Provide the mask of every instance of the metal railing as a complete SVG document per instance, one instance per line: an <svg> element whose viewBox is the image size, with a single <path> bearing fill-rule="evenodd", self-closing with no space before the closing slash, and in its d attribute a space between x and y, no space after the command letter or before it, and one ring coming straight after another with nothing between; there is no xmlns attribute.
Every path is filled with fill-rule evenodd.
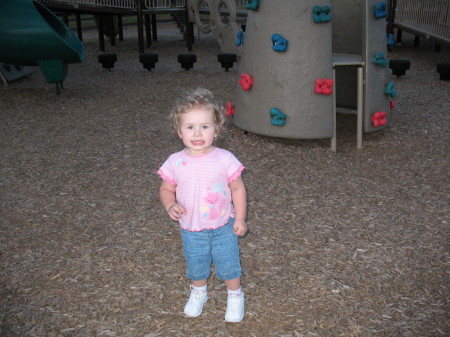
<svg viewBox="0 0 450 337"><path fill-rule="evenodd" d="M395 25L401 29L410 30L420 33L426 37L444 41L450 43L450 0L397 0L395 15Z"/></svg>
<svg viewBox="0 0 450 337"><path fill-rule="evenodd" d="M121 8L132 9L136 8L135 0L45 0L49 3L54 3L78 5L82 5L94 7L102 7ZM186 0L144 0L144 8L160 8L181 7L185 7ZM236 4L236 8L240 10L245 9L246 0L234 0ZM208 4L205 1L204 4Z"/></svg>
<svg viewBox="0 0 450 337"><path fill-rule="evenodd" d="M92 7L102 7L130 9L136 8L135 1L133 0L45 0L45 3L56 4L72 5L75 7L81 6Z"/></svg>

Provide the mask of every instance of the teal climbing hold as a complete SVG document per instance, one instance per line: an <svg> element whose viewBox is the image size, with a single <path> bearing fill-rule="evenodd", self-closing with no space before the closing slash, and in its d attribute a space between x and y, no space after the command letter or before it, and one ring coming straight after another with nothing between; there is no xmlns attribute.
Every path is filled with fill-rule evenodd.
<svg viewBox="0 0 450 337"><path fill-rule="evenodd" d="M391 98L395 98L396 94L396 91L394 87L395 86L394 82L390 82L385 88L385 94L390 96Z"/></svg>
<svg viewBox="0 0 450 337"><path fill-rule="evenodd" d="M332 18L331 9L329 6L314 6L313 9L313 22L316 23L322 23L331 21Z"/></svg>
<svg viewBox="0 0 450 337"><path fill-rule="evenodd" d="M385 68L387 67L387 61L384 55L384 53L380 52L375 54L374 54L372 58L372 63L376 64L377 65L381 66Z"/></svg>
<svg viewBox="0 0 450 337"><path fill-rule="evenodd" d="M285 124L286 120L286 115L278 109L276 108L272 108L270 111L270 121L272 125L277 126L282 126Z"/></svg>
<svg viewBox="0 0 450 337"><path fill-rule="evenodd" d="M246 9L256 11L260 4L260 0L248 0L246 5L245 6Z"/></svg>

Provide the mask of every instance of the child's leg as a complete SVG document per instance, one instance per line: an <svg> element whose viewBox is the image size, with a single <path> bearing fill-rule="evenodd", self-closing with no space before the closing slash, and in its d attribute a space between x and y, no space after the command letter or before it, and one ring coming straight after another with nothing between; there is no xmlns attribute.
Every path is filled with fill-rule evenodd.
<svg viewBox="0 0 450 337"><path fill-rule="evenodd" d="M244 294L241 289L241 281L242 269L240 263L240 255L238 238L233 231L233 227L234 219L230 219L228 224L216 230L212 249L213 260L216 268L216 273L218 277L224 280L228 290L227 308L225 316L225 320L229 322L240 322L244 316Z"/></svg>
<svg viewBox="0 0 450 337"><path fill-rule="evenodd" d="M189 299L184 308L184 312L187 316L196 317L202 313L203 306L206 302L208 298L207 293L207 279L211 273L211 259L209 246L208 231L196 232L189 232L183 229L181 230L184 252L186 260L187 274L188 278L192 280L191 291Z"/></svg>
<svg viewBox="0 0 450 337"><path fill-rule="evenodd" d="M185 306L184 311L186 315L191 317L195 317L199 316L202 312L203 306L206 302L208 298L207 293L207 287L206 280L202 286L195 286L196 281L193 281L193 285L191 285L191 291L190 296Z"/></svg>
<svg viewBox="0 0 450 337"><path fill-rule="evenodd" d="M196 281L192 281L192 285L195 287L199 287L198 288L205 286L207 283L207 279L203 279L205 280Z"/></svg>
<svg viewBox="0 0 450 337"><path fill-rule="evenodd" d="M227 280L225 281L228 291L227 304L227 308L225 316L225 320L229 322L239 322L243 319L244 315L244 294L240 286L240 278L234 278L236 279Z"/></svg>
<svg viewBox="0 0 450 337"><path fill-rule="evenodd" d="M228 290L239 290L241 286L240 281L240 277L229 280L226 280L225 283L227 287Z"/></svg>

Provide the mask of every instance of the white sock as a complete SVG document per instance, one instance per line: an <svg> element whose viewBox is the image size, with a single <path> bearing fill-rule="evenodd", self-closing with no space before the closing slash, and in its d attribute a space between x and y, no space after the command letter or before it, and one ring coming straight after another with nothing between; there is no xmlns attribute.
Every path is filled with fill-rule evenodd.
<svg viewBox="0 0 450 337"><path fill-rule="evenodd" d="M241 295L242 291L241 286L239 289L235 290L233 290L227 289L228 293L228 295Z"/></svg>
<svg viewBox="0 0 450 337"><path fill-rule="evenodd" d="M204 284L206 285L200 287L192 286L192 289L198 291L206 292L207 290L207 284Z"/></svg>

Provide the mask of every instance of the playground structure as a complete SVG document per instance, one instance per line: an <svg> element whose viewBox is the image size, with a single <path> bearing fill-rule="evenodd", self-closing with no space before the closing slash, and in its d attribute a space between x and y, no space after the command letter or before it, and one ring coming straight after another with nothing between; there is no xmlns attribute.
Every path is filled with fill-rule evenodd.
<svg viewBox="0 0 450 337"><path fill-rule="evenodd" d="M320 1L297 1L284 1L282 6L275 2L262 2L248 13L244 43L242 47L239 71L243 77L236 85L233 122L238 127L253 133L274 137L304 139L332 138L332 149L336 150L336 106L357 109L357 144L359 149L362 145L362 132L373 132L385 127L389 119L391 94L386 94L385 90L388 85L386 33L386 3L375 0L350 0ZM248 77L253 82L249 89ZM246 88L241 84L244 80Z"/></svg>
<svg viewBox="0 0 450 337"><path fill-rule="evenodd" d="M0 3L0 62L20 66L39 66L48 82L56 84L57 91L59 95L59 90L68 72L68 64L82 62L84 53L84 48L81 42L65 24L56 17L53 13L36 1L32 0L6 0Z"/></svg>
<svg viewBox="0 0 450 337"><path fill-rule="evenodd" d="M202 33L207 34L213 31L216 36L221 49L227 53L241 54L241 43L236 43L236 38L239 34L243 34L239 26L238 28L237 19L238 17L242 18L247 16L247 11L243 3L238 4L233 0L223 0L219 1L209 0L203 0L199 1L195 0L188 0L187 8L189 15L189 19L191 22L195 22L198 28Z"/></svg>
<svg viewBox="0 0 450 337"><path fill-rule="evenodd" d="M152 47L152 41L157 41L157 21L156 16L159 14L169 14L183 33L186 41L187 50L192 50L193 36L193 28L187 17L186 6L181 2L177 0L177 6L171 8L169 0L59 0L42 0L43 4L54 12L62 13L65 21L68 23L68 14L75 14L78 38L82 41L82 29L81 14L91 14L97 17L100 50L105 52L105 43L104 34L108 26L113 30L110 32L110 43L114 47L116 32L119 36L119 40L123 40L122 16L135 16L136 20L138 36L138 49L141 54L145 52L145 47ZM117 20L117 32L113 21L115 17Z"/></svg>
<svg viewBox="0 0 450 337"><path fill-rule="evenodd" d="M145 47L152 47L152 41L157 41L157 15L169 15L176 24L186 41L187 50L191 52L193 41L193 23L196 22L200 31L207 34L212 30L216 31L214 27L203 19L204 16L211 17L219 12L219 18L217 22L223 22L222 27L229 21L233 26L236 17L234 8L239 8L238 14L241 18L246 16L245 4L246 0L234 0L221 2L220 9L212 8L209 0L203 0L194 2L186 0L41 0L42 3L50 9L63 15L64 20L68 25L68 15L73 13L76 17L77 35L82 41L82 27L81 14L91 14L95 16L98 25L100 50L105 52L105 44L104 33L111 27L110 41L111 45L115 45L116 32L121 40L123 40L123 31L122 16L135 16L137 20L138 42L139 53L145 53ZM222 35L219 25L217 32L222 48L228 48L234 44L234 31L227 29L228 34ZM223 42L227 42L227 46L223 46ZM194 13L195 6L198 10ZM112 22L117 19L117 23Z"/></svg>
<svg viewBox="0 0 450 337"><path fill-rule="evenodd" d="M285 1L282 6L274 2L247 1L246 10L238 9L234 0L192 0L185 2L178 1L179 8L155 7L161 5L161 1L141 0L42 0L56 11L76 12L78 34L81 39L80 13L96 13L100 15L137 15L140 52L142 49L144 20L148 43L151 36L150 25L153 29L153 39L156 39L156 22L155 17L159 13L185 13L188 50L192 42L192 29L194 22L202 33L214 32L223 51L240 55L240 79L237 85L234 103L234 123L240 128L258 134L274 137L304 139L332 138L332 148L336 150L336 107L348 108L357 111L357 147L361 149L363 132L373 132L383 128L387 125L395 94L393 83L387 80L386 22L388 2L374 0L344 1L326 0L318 4L312 1ZM58 92L67 73L67 64L81 61L83 57L83 45L57 17L38 2L33 0L6 1L1 4L0 37L0 61L20 65L39 65L50 83L56 83ZM448 23L449 5L438 7L438 24ZM248 16L246 33L239 27L235 19ZM17 27L28 27L25 31L21 29L18 41ZM32 40L41 41L38 46L33 47ZM101 23L98 36L103 38ZM27 26L29 17L33 18L32 24ZM445 28L438 33L445 37ZM34 31L42 35L37 39ZM26 52L31 45L33 52ZM441 0L429 0L441 4ZM22 12L17 9L20 4Z"/></svg>
<svg viewBox="0 0 450 337"><path fill-rule="evenodd" d="M439 51L441 45L450 45L450 2L447 0L429 0L425 1L405 0L391 0L389 3L389 25L388 29L389 33L394 34L394 27L397 27L397 42L400 42L402 37L402 31L406 31L415 35L415 45L418 45L421 37L432 40L436 43L436 51Z"/></svg>

